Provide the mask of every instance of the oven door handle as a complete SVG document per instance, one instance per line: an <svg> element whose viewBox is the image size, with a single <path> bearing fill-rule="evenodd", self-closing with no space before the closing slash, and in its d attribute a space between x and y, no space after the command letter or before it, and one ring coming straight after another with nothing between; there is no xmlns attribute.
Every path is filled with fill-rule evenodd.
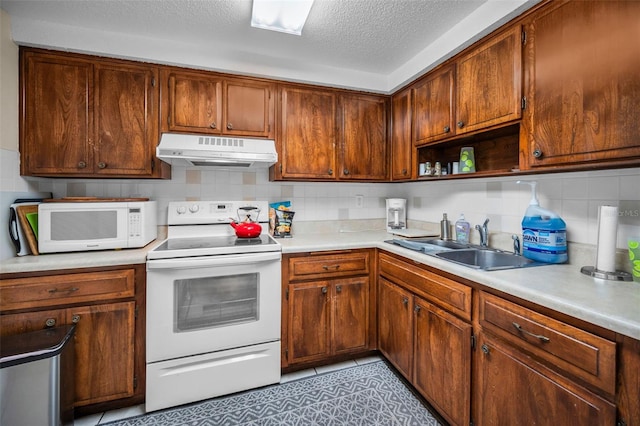
<svg viewBox="0 0 640 426"><path fill-rule="evenodd" d="M198 268L224 266L231 266L247 264L252 264L277 261L281 261L281 252L269 252L267 253L258 253L235 255L221 255L194 257L151 260L147 261L147 269L179 269Z"/></svg>

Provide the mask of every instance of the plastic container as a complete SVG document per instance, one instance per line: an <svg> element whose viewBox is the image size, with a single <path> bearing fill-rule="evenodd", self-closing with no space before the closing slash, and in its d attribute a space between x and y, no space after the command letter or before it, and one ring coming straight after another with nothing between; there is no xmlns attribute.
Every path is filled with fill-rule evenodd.
<svg viewBox="0 0 640 426"><path fill-rule="evenodd" d="M529 206L526 210L522 222L523 256L533 260L548 263L563 263L567 262L568 258L566 234L566 224L558 214L540 207L536 193L537 181L517 181L518 184L527 184L531 186L532 196Z"/></svg>
<svg viewBox="0 0 640 426"><path fill-rule="evenodd" d="M470 225L465 219L464 214L461 214L459 219L455 222L456 241L463 243L469 243L470 229Z"/></svg>

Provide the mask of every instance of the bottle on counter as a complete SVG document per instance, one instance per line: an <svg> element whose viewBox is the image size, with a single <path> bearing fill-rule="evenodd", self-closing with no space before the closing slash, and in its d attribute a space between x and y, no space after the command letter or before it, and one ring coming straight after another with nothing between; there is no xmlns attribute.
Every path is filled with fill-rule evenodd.
<svg viewBox="0 0 640 426"><path fill-rule="evenodd" d="M464 214L461 213L460 218L456 221L455 226L456 240L461 243L469 243L470 229L470 225L465 219Z"/></svg>
<svg viewBox="0 0 640 426"><path fill-rule="evenodd" d="M440 238L443 240L449 240L451 239L450 230L450 223L447 217L447 213L443 213L443 218L440 223L441 231Z"/></svg>

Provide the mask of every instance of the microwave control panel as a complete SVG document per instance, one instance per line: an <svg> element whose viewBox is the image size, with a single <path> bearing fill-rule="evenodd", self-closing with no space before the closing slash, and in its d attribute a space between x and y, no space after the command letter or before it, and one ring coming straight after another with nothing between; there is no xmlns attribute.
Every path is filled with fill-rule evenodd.
<svg viewBox="0 0 640 426"><path fill-rule="evenodd" d="M142 233L142 217L141 208L137 207L138 208L129 208L129 222L128 226L129 232L129 237L140 237Z"/></svg>

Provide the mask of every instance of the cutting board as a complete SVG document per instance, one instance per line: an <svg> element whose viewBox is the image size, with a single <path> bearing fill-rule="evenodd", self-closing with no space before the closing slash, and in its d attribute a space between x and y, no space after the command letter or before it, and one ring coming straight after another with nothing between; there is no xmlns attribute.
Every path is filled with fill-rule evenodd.
<svg viewBox="0 0 640 426"><path fill-rule="evenodd" d="M428 230L416 229L406 228L408 229L400 229L389 231L393 234L409 238L428 237L439 237L439 232L429 231Z"/></svg>
<svg viewBox="0 0 640 426"><path fill-rule="evenodd" d="M27 205L25 206L17 206L16 208L19 222L25 236L30 249L33 255L39 255L37 238L33 228L32 227L27 216L28 214L33 218L33 213L37 216L38 210L38 205Z"/></svg>

